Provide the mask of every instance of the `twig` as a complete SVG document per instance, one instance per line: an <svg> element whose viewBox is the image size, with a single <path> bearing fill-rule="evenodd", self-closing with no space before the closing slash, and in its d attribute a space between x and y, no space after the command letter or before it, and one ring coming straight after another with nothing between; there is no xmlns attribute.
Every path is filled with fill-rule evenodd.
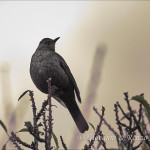
<svg viewBox="0 0 150 150"><path fill-rule="evenodd" d="M35 134L34 132L34 128L31 123L32 122L25 122L25 126L27 127L29 132L37 141L41 142L45 142L45 140L39 137L39 134Z"/></svg>
<svg viewBox="0 0 150 150"><path fill-rule="evenodd" d="M48 99L43 102L41 110L39 112L36 117L36 121L38 121L40 118L42 114L45 110L47 105L48 105Z"/></svg>
<svg viewBox="0 0 150 150"><path fill-rule="evenodd" d="M51 103L51 79L49 78L47 82L48 82L48 103L49 107L48 112L49 110L48 123L48 133L47 144L49 148L51 148L51 144L52 132L52 116Z"/></svg>
<svg viewBox="0 0 150 150"><path fill-rule="evenodd" d="M92 146L91 146L93 150L97 150L93 144ZM87 150L85 149L89 150L87 146L86 148L87 145L85 145L84 148L84 150ZM90 145L90 140L88 140L88 141Z"/></svg>
<svg viewBox="0 0 150 150"><path fill-rule="evenodd" d="M116 104L114 104L114 106L115 110L114 108L116 119L116 123L118 126L119 131L121 136L123 137L124 134L123 133L121 122L120 123L118 112L118 107L117 109L118 105Z"/></svg>
<svg viewBox="0 0 150 150"><path fill-rule="evenodd" d="M33 146L30 145L22 141L21 140L19 137L18 138L14 132L11 132L11 136L10 139L13 143L18 149L19 150L24 150L21 148L20 147L17 143L18 143L28 148L33 149L34 149Z"/></svg>
<svg viewBox="0 0 150 150"><path fill-rule="evenodd" d="M110 124L106 121L104 117L103 116L103 121L104 123L113 134L117 136L118 135L119 136L117 132L112 128ZM102 118L102 115L98 112L96 108L95 107L93 108L96 114L101 118Z"/></svg>
<svg viewBox="0 0 150 150"><path fill-rule="evenodd" d="M48 149L47 140L46 139L48 138L47 135L48 130L47 129L47 122L45 112L43 112L43 119L44 129L43 130L45 131L45 149Z"/></svg>
<svg viewBox="0 0 150 150"><path fill-rule="evenodd" d="M62 136L60 136L61 142L64 149L65 150L67 150L66 144L64 142Z"/></svg>
<svg viewBox="0 0 150 150"><path fill-rule="evenodd" d="M124 93L125 97L125 100L127 103L128 108L133 118L138 130L141 135L141 136L145 137L145 135L142 130L139 123L134 114L130 105L128 97L128 93ZM145 141L149 146L150 148L150 141L147 139L145 139Z"/></svg>
<svg viewBox="0 0 150 150"><path fill-rule="evenodd" d="M101 130L99 134L100 136L102 138L100 138L102 142L102 144L105 150L107 150L106 145L106 144L103 138L104 138L104 135L103 135Z"/></svg>
<svg viewBox="0 0 150 150"><path fill-rule="evenodd" d="M142 145L143 141L141 141L138 145L132 148L132 150L136 150L137 149Z"/></svg>
<svg viewBox="0 0 150 150"><path fill-rule="evenodd" d="M88 147L90 150L91 147L94 143L95 139L99 134L100 130L103 120L105 109L102 105L102 117L98 125L97 126L94 137L90 142ZM94 106L93 108L94 112L96 110L97 112L97 110Z"/></svg>
<svg viewBox="0 0 150 150"><path fill-rule="evenodd" d="M118 103L116 103L120 109L122 113L126 119L130 120L130 116L129 118L128 116L124 111L120 105L118 101L116 102Z"/></svg>
<svg viewBox="0 0 150 150"><path fill-rule="evenodd" d="M35 135L37 136L38 138L38 133L37 129L38 130L37 126L36 117L36 107L33 95L33 91L29 91L29 95L31 99L30 100L32 103L33 115L33 119L34 131L33 129L34 134ZM34 139L35 146L35 150L38 150L38 141L35 137L34 135Z"/></svg>

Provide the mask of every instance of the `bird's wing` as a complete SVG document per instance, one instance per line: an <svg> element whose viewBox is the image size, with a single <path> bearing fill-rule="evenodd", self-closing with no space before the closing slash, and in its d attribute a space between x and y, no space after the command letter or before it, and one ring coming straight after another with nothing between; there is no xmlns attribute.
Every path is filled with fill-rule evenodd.
<svg viewBox="0 0 150 150"><path fill-rule="evenodd" d="M61 58L60 64L64 71L68 76L74 88L79 102L81 103L80 91L79 90L76 82L68 66L63 58L59 55Z"/></svg>

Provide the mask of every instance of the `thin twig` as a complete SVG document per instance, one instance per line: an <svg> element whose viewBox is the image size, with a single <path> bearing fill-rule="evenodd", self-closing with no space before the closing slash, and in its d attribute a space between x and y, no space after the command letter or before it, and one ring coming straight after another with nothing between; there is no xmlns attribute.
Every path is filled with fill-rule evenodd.
<svg viewBox="0 0 150 150"><path fill-rule="evenodd" d="M130 116L129 118L128 116L124 111L118 101L116 102L118 103L116 103L120 109L123 115L126 119L130 120Z"/></svg>
<svg viewBox="0 0 150 150"><path fill-rule="evenodd" d="M118 134L111 126L105 119L103 116L103 121L104 123L108 128L114 135L118 135ZM98 112L96 108L95 107L93 108L96 114L101 118L102 118L102 115Z"/></svg>
<svg viewBox="0 0 150 150"><path fill-rule="evenodd" d="M20 149L19 145L17 145L17 144L18 143L24 146L25 147L32 149L34 149L33 146L30 145L24 142L18 137L16 135L14 132L11 132L11 135L10 140L14 143L15 147L16 145L19 147L17 147L18 149L19 150L23 150L21 147Z"/></svg>
<svg viewBox="0 0 150 150"><path fill-rule="evenodd" d="M123 135L122 125L120 123L118 112L118 107L117 109L118 105L116 104L114 104L114 106L115 110L114 108L116 119L116 123L118 126L119 131L121 136L123 137L124 133Z"/></svg>
<svg viewBox="0 0 150 150"><path fill-rule="evenodd" d="M91 146L93 150L97 150L93 144L92 146ZM84 150L86 150L86 147L88 150L88 146L87 148L85 144ZM90 140L88 140L88 141L90 145Z"/></svg>
<svg viewBox="0 0 150 150"><path fill-rule="evenodd" d="M37 127L36 116L36 109L37 111L36 107L35 102L33 95L33 91L29 91L29 95L31 99L30 100L32 103L33 116L33 120L34 130L33 129L34 135L38 136L38 132L37 129L38 131ZM38 141L34 136L35 150L38 150Z"/></svg>
<svg viewBox="0 0 150 150"><path fill-rule="evenodd" d="M91 147L94 143L95 139L99 134L100 130L103 120L105 109L102 105L102 117L98 125L97 126L94 137L90 142L88 148L89 146L89 150ZM94 107L93 108L93 109L96 113L97 109Z"/></svg>
<svg viewBox="0 0 150 150"><path fill-rule="evenodd" d="M37 141L41 142L45 142L45 140L39 137L39 134L35 134L34 132L34 128L31 123L32 122L25 122L25 126L27 127L29 132Z"/></svg>
<svg viewBox="0 0 150 150"><path fill-rule="evenodd" d="M42 115L42 114L46 109L47 104L48 106L48 99L43 102L41 110L39 112L36 117L36 121L38 121Z"/></svg>
<svg viewBox="0 0 150 150"><path fill-rule="evenodd" d="M44 111L43 114L43 119L44 129L43 129L45 132L45 149L47 150L48 149L47 140L48 136L47 138L47 132L48 132L47 128L47 124L46 115Z"/></svg>
<svg viewBox="0 0 150 150"><path fill-rule="evenodd" d="M141 141L138 145L132 148L132 150L136 150L137 149L142 145L143 141Z"/></svg>
<svg viewBox="0 0 150 150"><path fill-rule="evenodd" d="M65 150L67 150L67 147L63 140L62 136L60 136L61 142L64 149Z"/></svg>
<svg viewBox="0 0 150 150"><path fill-rule="evenodd" d="M49 78L47 82L48 82L48 101L49 107L48 112L49 110L48 123L48 133L47 144L49 148L51 148L51 144L52 132L52 116L51 103L51 79Z"/></svg>
<svg viewBox="0 0 150 150"><path fill-rule="evenodd" d="M125 100L127 103L128 108L133 118L138 130L141 135L141 136L145 137L145 135L142 130L138 121L136 118L136 117L133 112L129 102L128 95L128 93L124 93L125 97ZM145 139L145 141L149 146L150 148L150 141L147 139Z"/></svg>
<svg viewBox="0 0 150 150"><path fill-rule="evenodd" d="M105 150L107 150L105 141L104 140L104 136L101 130L99 134L100 136L102 138L100 138L102 142L102 144Z"/></svg>

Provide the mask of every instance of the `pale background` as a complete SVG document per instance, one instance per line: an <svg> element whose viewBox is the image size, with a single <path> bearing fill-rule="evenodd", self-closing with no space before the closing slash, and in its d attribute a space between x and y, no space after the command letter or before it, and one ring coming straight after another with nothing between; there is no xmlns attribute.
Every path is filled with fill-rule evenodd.
<svg viewBox="0 0 150 150"><path fill-rule="evenodd" d="M0 1L0 119L4 121L7 126L11 130L17 131L24 127L24 121L32 120L32 114L28 95L19 102L17 100L22 93L28 89L33 90L38 108L40 108L42 101L48 97L36 89L31 80L29 73L30 58L36 49L40 40L46 37L54 38L61 37L56 44L56 51L64 57L70 68L76 80L81 93L82 102L79 106L84 109L83 113L86 117L88 122L90 122L96 126L99 120L91 108L96 105L100 112L103 105L106 108L105 117L116 129L113 107L114 103L118 100L126 108L123 98L123 92L128 91L130 96L136 95L144 92L146 100L150 100L150 13L150 2L146 1L93 1L55 1L20 1ZM69 148L77 148L77 141L81 144L78 148L81 149L87 140L79 141L75 133L77 129L68 111L55 101L52 102L58 106L58 108L53 108L54 128L54 132L58 138L61 134ZM99 61L99 67L100 73L98 85L94 99L91 99L92 106L87 107L86 99L90 88L90 80L94 55L97 48L102 49L102 54ZM4 132L0 127L0 147L7 139ZM18 134L20 137L30 142L31 138L26 133ZM106 135L112 135L105 127L102 132ZM93 135L93 130L90 128L89 132L86 132L85 135ZM107 142L108 147L112 147L113 140ZM91 111L91 115L86 115L86 111Z"/></svg>

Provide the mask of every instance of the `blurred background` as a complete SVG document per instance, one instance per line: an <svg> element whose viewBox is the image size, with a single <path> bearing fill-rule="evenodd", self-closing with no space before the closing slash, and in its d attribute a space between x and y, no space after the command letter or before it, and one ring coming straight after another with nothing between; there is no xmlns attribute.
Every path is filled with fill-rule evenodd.
<svg viewBox="0 0 150 150"><path fill-rule="evenodd" d="M81 94L82 104L78 104L87 120L96 126L99 122L99 118L93 111L93 105L101 111L101 107L105 106L105 117L114 128L116 128L115 123L114 103L118 101L126 108L123 98L123 92L129 92L129 96L145 93L145 98L150 100L150 16L150 1L144 1L62 1L0 1L0 17L1 21L0 26L0 119L6 124L10 131L18 131L24 127L24 121L32 121L32 113L28 94L18 102L19 96L26 90L33 90L36 103L39 110L43 101L48 97L36 89L30 77L29 70L31 56L35 51L41 39L47 37L51 38L62 37L57 41L56 50L65 59L71 70L76 80ZM54 132L58 138L62 135L66 144L72 149L83 148L84 143L88 143L86 139L81 140L77 137L81 135L78 131L68 111L53 99L52 103L58 106L53 108L54 128ZM0 147L6 142L7 137L4 131L0 127ZM28 133L19 133L18 135L23 139L30 142L32 138ZM103 130L103 135L112 135L105 126ZM90 130L84 134L93 136L93 131L90 126ZM107 147L112 147L113 141L107 141Z"/></svg>

